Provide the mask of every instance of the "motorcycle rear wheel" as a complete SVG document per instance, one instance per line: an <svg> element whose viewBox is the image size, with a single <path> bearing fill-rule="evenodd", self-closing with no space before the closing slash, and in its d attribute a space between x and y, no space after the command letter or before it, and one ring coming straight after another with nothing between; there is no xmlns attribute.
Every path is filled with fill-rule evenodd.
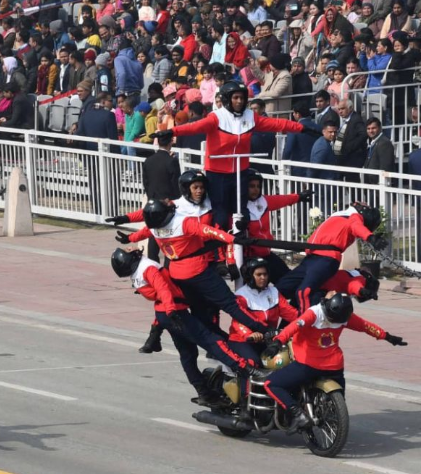
<svg viewBox="0 0 421 474"><path fill-rule="evenodd" d="M317 456L333 458L341 452L347 440L349 428L349 416L346 404L342 393L338 391L326 393L316 387L309 390L310 399L313 405L314 414L319 420L318 424L301 433L307 447Z"/></svg>

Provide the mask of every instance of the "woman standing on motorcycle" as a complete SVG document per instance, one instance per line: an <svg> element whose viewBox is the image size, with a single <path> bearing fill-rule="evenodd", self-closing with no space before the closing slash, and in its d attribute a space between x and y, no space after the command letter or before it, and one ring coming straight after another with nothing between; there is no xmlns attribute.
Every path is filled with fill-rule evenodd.
<svg viewBox="0 0 421 474"><path fill-rule="evenodd" d="M267 377L264 387L269 396L292 414L292 420L287 434L292 434L309 426L311 422L309 417L300 407L297 402L291 395L291 391L302 384L313 380L321 376L336 379L341 386L345 388L343 352L339 346L339 339L342 332L345 328L365 333L380 340L385 340L393 345L407 346L401 337L391 335L375 324L364 319L353 313L353 305L350 296L331 292L318 305L312 306L274 338L273 343L266 351L265 356L270 357L276 356L282 345L292 339L292 347L295 360L290 364L281 370L276 371Z"/></svg>
<svg viewBox="0 0 421 474"><path fill-rule="evenodd" d="M245 284L236 292L237 302L241 309L255 319L267 323L268 326L276 330L279 324L281 318L290 322L294 320L298 317L298 313L297 309L293 308L274 286L268 286L270 277L269 266L268 262L262 258L252 258L246 262L242 268L242 273ZM261 359L260 354L267 347L263 343L263 335L258 332L254 332L237 321L233 320L229 332L229 345L232 350L243 357L248 360L253 360L256 366L261 365Z"/></svg>

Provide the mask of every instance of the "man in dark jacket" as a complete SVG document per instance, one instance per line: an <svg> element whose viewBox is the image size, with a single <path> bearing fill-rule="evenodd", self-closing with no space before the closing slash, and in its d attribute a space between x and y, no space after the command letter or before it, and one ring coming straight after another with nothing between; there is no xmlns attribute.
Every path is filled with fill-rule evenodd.
<svg viewBox="0 0 421 474"><path fill-rule="evenodd" d="M172 200L180 197L180 192L178 184L178 180L180 176L180 169L178 159L174 158L170 153L172 142L172 138L168 136L158 137L159 150L154 154L146 159L143 165L143 182L148 200L155 199L159 200L167 198ZM153 260L159 262L159 248L154 238L148 239L148 257Z"/></svg>
<svg viewBox="0 0 421 474"><path fill-rule="evenodd" d="M61 48L59 52L59 56L60 66L59 74L57 77L54 89L54 95L57 95L61 93L67 92L69 90L69 85L70 73L71 67L69 63L69 51L65 48Z"/></svg>
<svg viewBox="0 0 421 474"><path fill-rule="evenodd" d="M3 89L4 97L12 100L12 114L9 119L3 118L0 119L0 126L3 127L26 129L34 129L34 116L33 105L26 95L22 92L17 84L13 82L10 82L5 85Z"/></svg>
<svg viewBox="0 0 421 474"><path fill-rule="evenodd" d="M339 129L340 124L340 120L339 116L336 111L334 111L330 105L330 94L325 90L319 90L315 95L315 103L317 111L316 119L315 120L317 124L323 127L326 122L334 122Z"/></svg>
<svg viewBox="0 0 421 474"><path fill-rule="evenodd" d="M177 142L176 146L180 148L187 148L197 150L201 150L201 143L206 141L206 135L203 133L199 133L191 136L182 136L177 138ZM189 104L188 109L189 120L188 123L192 123L197 121L203 118L205 110L204 105L200 102L196 101ZM191 162L197 164L201 163L200 156L196 155L191 155Z"/></svg>
<svg viewBox="0 0 421 474"><path fill-rule="evenodd" d="M263 56L267 58L273 57L279 55L281 51L281 44L272 32L273 32L273 26L272 22L268 21L261 22L261 33L262 37L259 41L256 49L261 51Z"/></svg>
<svg viewBox="0 0 421 474"><path fill-rule="evenodd" d="M114 64L116 81L116 94L117 96L124 93L127 96L134 96L137 105L140 101L140 93L144 85L143 76L143 68L139 61L136 60L133 48L132 49L131 44L125 37L121 43L119 52L117 56L114 60Z"/></svg>
<svg viewBox="0 0 421 474"><path fill-rule="evenodd" d="M367 120L366 126L368 138L368 144L367 157L364 164L364 168L367 169L381 170L393 172L395 169L395 153L393 143L382 132L382 125L379 119L375 117L372 117ZM364 182L370 184L378 184L378 176L374 175L363 175Z"/></svg>
<svg viewBox="0 0 421 474"><path fill-rule="evenodd" d="M299 102L305 102L309 107L311 102L312 96L306 94L311 94L313 90L312 83L308 74L305 70L305 63L304 59L300 57L297 57L292 60L291 74L292 76L292 82L293 94L292 105L296 104Z"/></svg>
<svg viewBox="0 0 421 474"><path fill-rule="evenodd" d="M333 59L337 61L340 67L345 69L348 59L355 56L354 48L354 44L352 40L352 36L351 32L347 31L343 31L336 29L331 36L330 41L332 48L331 52L333 55Z"/></svg>

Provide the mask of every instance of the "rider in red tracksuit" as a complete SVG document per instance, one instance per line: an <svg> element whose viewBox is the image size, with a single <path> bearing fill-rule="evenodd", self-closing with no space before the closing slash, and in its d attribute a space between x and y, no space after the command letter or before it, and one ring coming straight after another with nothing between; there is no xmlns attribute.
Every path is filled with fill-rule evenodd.
<svg viewBox="0 0 421 474"><path fill-rule="evenodd" d="M149 201L145 207L144 212L145 223L152 228L146 227L137 232L128 235L118 232L117 240L123 243L137 242L153 235L162 251L169 261L169 273L172 279L179 285L187 299L195 307L193 311L197 317L201 317L200 310L203 306L203 299L207 300L230 315L234 318L254 331L264 333L268 330L267 325L251 317L240 309L237 304L234 296L223 279L209 266L209 261L205 252L206 248L204 242L210 240L218 240L225 243L244 243L244 239L240 239L208 225L201 224L197 218L188 217L178 214L173 203L165 203L161 201Z"/></svg>
<svg viewBox="0 0 421 474"><path fill-rule="evenodd" d="M270 223L271 212L301 202L310 202L312 191L307 190L297 194L281 195L262 195L263 182L263 178L260 172L250 167L248 173L248 199L247 207L249 212L250 220L247 228L249 237L253 238L262 239L273 240L274 238L271 232ZM251 246L245 249L245 257L263 257L269 265L270 282L276 283L279 279L290 271L288 267L281 258L266 247Z"/></svg>
<svg viewBox="0 0 421 474"><path fill-rule="evenodd" d="M267 357L273 357L279 350L282 344L286 344L292 337L292 348L294 356L294 361L285 367L270 374L264 385L266 392L284 408L289 409L293 418L289 431L289 435L311 424L309 417L298 405L291 392L302 384L307 383L319 377L335 378L345 388L344 371L344 359L342 351L339 345L339 339L343 330L348 329L365 333L379 340L385 340L394 345L408 345L399 337L391 335L375 324L365 320L353 313L352 299L348 296L337 293L332 298L324 299L317 305L310 308L296 320L291 323L278 335L274 338L274 342L266 351Z"/></svg>
<svg viewBox="0 0 421 474"><path fill-rule="evenodd" d="M180 355L180 360L189 381L196 389L199 395L205 402L214 398L207 388L201 372L197 366L198 355L197 344L214 355L219 360L237 372L243 370L247 365L247 361L233 352L222 338L206 329L197 318L193 318L187 310L188 306L183 293L171 279L167 270L154 261L142 255L141 251L126 252L121 249L116 249L112 256L111 261L114 270L118 276L123 277L130 276L135 291L154 303L155 315L160 324L168 330Z"/></svg>
<svg viewBox="0 0 421 474"><path fill-rule="evenodd" d="M380 224L381 218L379 210L359 203L354 203L347 210L336 212L319 226L312 234L308 240L309 243L333 245L339 250L306 250L306 256L300 265L276 282L276 288L287 298L296 297L300 312L303 313L310 305L311 295L320 288L325 281L334 276L339 267L343 252L354 242L356 238L360 238L372 244L378 250L385 248L388 243L380 236L372 234Z"/></svg>

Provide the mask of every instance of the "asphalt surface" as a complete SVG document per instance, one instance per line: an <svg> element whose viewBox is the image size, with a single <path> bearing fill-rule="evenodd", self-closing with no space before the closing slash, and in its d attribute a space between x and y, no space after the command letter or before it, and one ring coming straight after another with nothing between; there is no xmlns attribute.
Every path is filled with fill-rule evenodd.
<svg viewBox="0 0 421 474"><path fill-rule="evenodd" d="M332 460L315 457L305 447L299 435L288 437L277 431L264 436L255 433L242 440L226 438L213 427L197 423L191 415L198 408L189 401L194 393L185 378L170 340L164 335L164 352L142 356L136 351L143 341L151 321L151 305L133 294L127 281L117 279L109 268L109 256L114 248L114 231L74 230L38 225L34 238L0 238L0 313L1 335L0 362L0 471L16 474L106 474L233 473L354 473L419 474L421 454L421 380L419 367L421 320L419 297L381 290L379 301L358 308L361 315L383 326L392 333L404 336L410 344L407 348L395 348L386 343L350 331L342 338L347 364L347 400L351 425L348 443L340 456ZM214 365L201 356L201 367Z"/></svg>

